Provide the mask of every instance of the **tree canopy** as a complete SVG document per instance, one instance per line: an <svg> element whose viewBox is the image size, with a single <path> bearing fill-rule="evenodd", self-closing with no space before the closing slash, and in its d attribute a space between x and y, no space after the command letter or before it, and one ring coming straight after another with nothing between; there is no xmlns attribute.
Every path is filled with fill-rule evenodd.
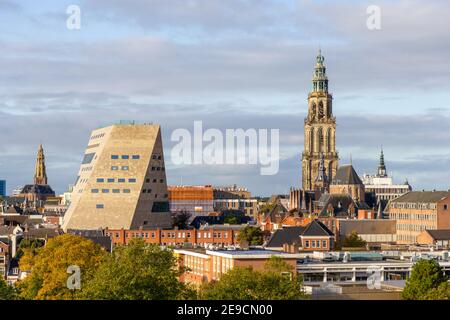
<svg viewBox="0 0 450 320"><path fill-rule="evenodd" d="M7 284L5 280L1 278L0 279L0 300L13 300L17 298L16 292L14 287Z"/></svg>
<svg viewBox="0 0 450 320"><path fill-rule="evenodd" d="M17 287L21 298L28 299L73 299L76 293L67 287L67 281L70 275L67 271L69 266L79 266L81 273L81 287L90 278L106 254L103 248L88 239L78 236L70 234L65 234L48 240L46 246L38 248L25 248L24 253L19 262L20 270L27 270L31 272L25 279L17 283Z"/></svg>
<svg viewBox="0 0 450 320"><path fill-rule="evenodd" d="M365 247L367 243L366 242L366 241L361 238L356 231L352 231L351 234L350 234L343 239L342 243L342 247L350 247L352 248L357 247Z"/></svg>
<svg viewBox="0 0 450 320"><path fill-rule="evenodd" d="M177 260L172 251L167 249L161 249L159 246L146 244L142 239L133 239L127 246L116 246L112 254L107 256L96 271L93 277L82 290L82 298L87 299L154 300L184 299L195 297L195 292L185 285L178 281L178 277L184 270L177 267Z"/></svg>
<svg viewBox="0 0 450 320"><path fill-rule="evenodd" d="M448 277L444 275L443 270L439 264L439 263L433 260L424 260L422 259L414 264L411 275L406 281L406 285L402 293L402 298L406 300L448 300L450 297L450 287L448 284Z"/></svg>
<svg viewBox="0 0 450 320"><path fill-rule="evenodd" d="M250 245L262 245L263 243L263 235L261 230L259 227L247 226L241 230L238 236L237 240L242 243L242 242L246 242Z"/></svg>
<svg viewBox="0 0 450 320"><path fill-rule="evenodd" d="M200 297L203 299L218 300L290 300L304 299L307 297L302 288L302 280L301 276L297 275L293 267L286 263L280 258L274 256L267 261L262 271L256 271L250 268L235 267L222 275L219 281L205 284L200 288Z"/></svg>

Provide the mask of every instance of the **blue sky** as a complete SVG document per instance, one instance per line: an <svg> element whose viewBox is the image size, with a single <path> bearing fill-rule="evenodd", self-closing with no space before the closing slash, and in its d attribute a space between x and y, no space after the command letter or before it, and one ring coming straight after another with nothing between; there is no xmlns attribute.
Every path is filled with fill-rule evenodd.
<svg viewBox="0 0 450 320"><path fill-rule="evenodd" d="M384 148L388 170L398 182L408 179L415 189L450 189L450 163L450 41L450 5L445 1L377 1L173 0L169 1L117 0L91 0L87 1L0 1L0 68L0 118L2 122L0 153L0 179L7 179L8 189L31 182L37 145L42 141L45 150L50 183L60 193L75 179L90 132L95 127L120 119L132 119L157 122L162 125L169 183L202 184L239 184L247 187L255 194L287 193L290 186L299 186L301 181L300 154L303 148L303 122L315 56L320 45L324 56L334 100L334 113L337 119L337 147L343 164L348 162L351 154L355 168L360 174L376 171L380 145ZM171 132L178 128L192 129L194 120L202 120L205 127L224 129L272 128L280 130L281 154L280 173L274 176L260 176L258 168L251 166L214 167L208 166L175 166L170 164ZM78 4L81 10L81 30L66 29L67 5ZM368 30L366 8L374 3L381 8L381 30Z"/></svg>

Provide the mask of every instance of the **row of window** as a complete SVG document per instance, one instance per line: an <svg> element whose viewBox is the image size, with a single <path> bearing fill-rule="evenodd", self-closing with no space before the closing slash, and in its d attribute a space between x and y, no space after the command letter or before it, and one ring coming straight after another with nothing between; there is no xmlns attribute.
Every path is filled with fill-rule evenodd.
<svg viewBox="0 0 450 320"><path fill-rule="evenodd" d="M311 248L321 248L321 241L322 243L322 248L327 248L327 240L311 240ZM305 248L310 248L310 240L306 240L305 243Z"/></svg>
<svg viewBox="0 0 450 320"><path fill-rule="evenodd" d="M394 202L391 204L391 208L400 209L424 209L424 210L428 209L432 209L432 210L436 209L437 206L436 203L402 203Z"/></svg>
<svg viewBox="0 0 450 320"><path fill-rule="evenodd" d="M102 133L100 134L94 135L90 137L90 141L91 140L103 137L105 134L106 133Z"/></svg>
<svg viewBox="0 0 450 320"><path fill-rule="evenodd" d="M119 166L111 166L111 170L115 171L119 170ZM129 166L121 166L121 168L120 166L121 170L125 170L125 171L129 170Z"/></svg>
<svg viewBox="0 0 450 320"><path fill-rule="evenodd" d="M111 189L111 192L114 193L120 193L121 191L121 189ZM99 193L100 191L100 189L91 189L91 193ZM122 189L122 193L129 193L132 191L129 189ZM110 191L110 189L101 189L101 192L104 193L109 193Z"/></svg>
<svg viewBox="0 0 450 320"><path fill-rule="evenodd" d="M407 213L397 213L393 212L395 213L390 213L390 217L391 219L400 220L436 220L437 216L436 214L427 214Z"/></svg>
<svg viewBox="0 0 450 320"><path fill-rule="evenodd" d="M133 155L132 154L131 159L135 160L139 160L140 159L140 155ZM125 160L130 159L130 155L121 155L120 158ZM111 155L111 159L115 160L119 159L119 155Z"/></svg>
<svg viewBox="0 0 450 320"><path fill-rule="evenodd" d="M108 178L107 177L106 182L111 183L113 183L117 180L114 178ZM103 178L98 178L96 179L97 183L104 183L105 181L105 179ZM118 183L122 183L126 182L126 179L124 178L118 178L117 181ZM136 181L136 179L134 178L129 178L128 181L130 183L135 183Z"/></svg>

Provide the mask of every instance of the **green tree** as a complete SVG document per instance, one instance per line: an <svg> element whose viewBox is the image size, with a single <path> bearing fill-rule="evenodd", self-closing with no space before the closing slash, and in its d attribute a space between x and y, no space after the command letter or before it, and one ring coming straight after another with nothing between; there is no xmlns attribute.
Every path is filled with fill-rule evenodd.
<svg viewBox="0 0 450 320"><path fill-rule="evenodd" d="M241 219L240 219L237 217L233 215L229 215L224 218L224 223L227 224L239 224Z"/></svg>
<svg viewBox="0 0 450 320"><path fill-rule="evenodd" d="M244 241L251 245L262 245L263 243L263 235L261 230L259 227L247 226L241 230L238 236L237 240L240 242L244 242Z"/></svg>
<svg viewBox="0 0 450 320"><path fill-rule="evenodd" d="M307 295L303 292L302 280L301 276L296 275L295 269L280 258L276 257L272 257L265 265L263 271L256 271L251 268L236 267L222 275L219 281L205 284L200 288L200 296L202 299L215 300L291 300L306 299Z"/></svg>
<svg viewBox="0 0 450 320"><path fill-rule="evenodd" d="M351 234L345 237L342 242L342 247L365 247L367 243L366 242L366 241L361 238L356 231L352 231Z"/></svg>
<svg viewBox="0 0 450 320"><path fill-rule="evenodd" d="M16 259L20 259L23 255L25 249L30 249L35 255L37 248L44 246L45 242L44 240L38 239L22 239L20 243L17 251L15 257Z"/></svg>
<svg viewBox="0 0 450 320"><path fill-rule="evenodd" d="M162 300L195 298L195 291L178 281L178 277L185 271L177 267L177 260L172 251L163 249L156 245L148 245L141 239L134 239L126 246L116 246L111 256L106 257L95 273L94 277L89 281L82 291L82 298L86 299L111 300Z"/></svg>
<svg viewBox="0 0 450 320"><path fill-rule="evenodd" d="M66 234L49 239L46 246L35 249L29 248L24 248L24 253L19 262L20 269L32 271L24 280L17 282L17 288L21 298L28 299L74 299L77 293L67 288L67 281L70 274L67 273L67 268L72 265L79 266L81 273L81 287L90 278L106 254L104 249L90 240L82 237L70 234Z"/></svg>
<svg viewBox="0 0 450 320"><path fill-rule="evenodd" d="M0 278L0 300L12 300L17 299L17 296L16 291L14 287L7 284L4 280L5 279Z"/></svg>
<svg viewBox="0 0 450 320"><path fill-rule="evenodd" d="M173 227L177 227L179 229L187 229L188 227L188 222L191 216L191 214L187 211L183 210L183 211L173 213L172 215L172 219L173 223L172 222Z"/></svg>
<svg viewBox="0 0 450 320"><path fill-rule="evenodd" d="M402 293L402 298L406 300L441 300L450 298L450 287L448 284L448 278L444 273L439 263L433 260L424 260L422 259L415 263L410 277L407 279L405 287Z"/></svg>

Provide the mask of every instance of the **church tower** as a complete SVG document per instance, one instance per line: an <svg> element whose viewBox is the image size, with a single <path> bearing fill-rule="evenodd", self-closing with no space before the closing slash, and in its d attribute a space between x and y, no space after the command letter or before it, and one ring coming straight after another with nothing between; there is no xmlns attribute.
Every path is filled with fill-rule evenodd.
<svg viewBox="0 0 450 320"><path fill-rule="evenodd" d="M39 185L46 185L48 184L47 179L45 163L44 151L43 150L42 144L40 144L38 150L36 161L36 164L34 178L34 184Z"/></svg>
<svg viewBox="0 0 450 320"><path fill-rule="evenodd" d="M328 79L326 75L326 69L324 65L324 59L320 50L316 58L316 63L314 73L312 80L312 90L308 96L308 114L304 121L304 151L302 155L302 184L303 190L314 190L314 183L319 173L319 166L324 166L329 181L331 181L335 175L338 167L338 155L335 144L336 120L332 112L332 96L328 91ZM320 162L323 154L322 164Z"/></svg>
<svg viewBox="0 0 450 320"><path fill-rule="evenodd" d="M380 160L380 161L377 172L377 177L383 178L387 177L386 166L385 167L384 156L383 149L381 149Z"/></svg>

